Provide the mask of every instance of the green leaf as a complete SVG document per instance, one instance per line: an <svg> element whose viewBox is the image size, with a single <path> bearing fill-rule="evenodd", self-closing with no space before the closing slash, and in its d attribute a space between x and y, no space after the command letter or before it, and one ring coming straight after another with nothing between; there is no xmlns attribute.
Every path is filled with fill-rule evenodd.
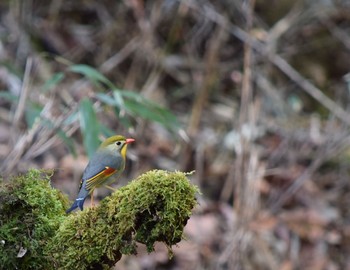
<svg viewBox="0 0 350 270"><path fill-rule="evenodd" d="M46 81L42 88L42 89L44 92L49 91L54 87L60 83L64 78L65 76L63 72L57 72L59 73L55 73L50 79Z"/></svg>
<svg viewBox="0 0 350 270"><path fill-rule="evenodd" d="M25 110L25 116L26 122L29 128L31 128L35 122L40 116L41 112L43 108L41 106L32 104L34 105L28 106Z"/></svg>
<svg viewBox="0 0 350 270"><path fill-rule="evenodd" d="M83 136L83 138L84 146L86 150L89 157L91 157L98 147L100 143L98 138L99 132L99 124L97 120L96 114L92 104L89 99L85 98L81 101L79 109L80 115L80 124Z"/></svg>
<svg viewBox="0 0 350 270"><path fill-rule="evenodd" d="M95 83L102 83L106 84L109 88L113 88L115 87L113 83L107 78L97 70L87 65L86 65L80 64L82 65L74 65L69 68L70 71L81 74L88 78L90 80Z"/></svg>
<svg viewBox="0 0 350 270"><path fill-rule="evenodd" d="M71 113L63 122L64 125L70 125L77 121L79 118L79 111L75 111Z"/></svg>
<svg viewBox="0 0 350 270"><path fill-rule="evenodd" d="M2 98L6 100L15 103L13 102L18 102L19 98L19 97L9 92L5 91L0 91L0 98Z"/></svg>
<svg viewBox="0 0 350 270"><path fill-rule="evenodd" d="M122 90L124 91L120 91L120 92L122 96L127 98L137 100L135 101L143 102L148 101L147 99L142 96L138 93L127 90Z"/></svg>
<svg viewBox="0 0 350 270"><path fill-rule="evenodd" d="M117 104L115 100L113 98L106 94L102 93L97 93L96 96L96 98L100 100L102 102L110 106L116 106Z"/></svg>
<svg viewBox="0 0 350 270"><path fill-rule="evenodd" d="M116 104L119 108L120 109L124 107L124 99L122 95L122 93L123 91L118 90L114 90L113 92L113 96Z"/></svg>
<svg viewBox="0 0 350 270"><path fill-rule="evenodd" d="M128 128L132 126L132 124L128 116L125 116L125 114L121 114L122 109L130 115L134 117L141 117L149 120L158 122L164 126L168 129L173 131L177 131L180 127L180 125L175 115L169 110L143 97L139 94L135 92L124 90L114 89L112 93L113 97L103 93L99 93L95 96L104 103L110 106L114 106L115 113L122 125Z"/></svg>
<svg viewBox="0 0 350 270"><path fill-rule="evenodd" d="M145 118L149 120L160 122L162 121L162 116L158 114L151 108L144 103L138 102L134 100L126 100L125 103L125 109L127 110L134 115L139 116Z"/></svg>
<svg viewBox="0 0 350 270"><path fill-rule="evenodd" d="M167 128L171 130L177 130L180 126L178 121L175 115L173 114L167 109L147 99L136 93L129 91L120 91L120 93L124 98L124 109L133 114L134 115L142 117L149 120L158 122Z"/></svg>

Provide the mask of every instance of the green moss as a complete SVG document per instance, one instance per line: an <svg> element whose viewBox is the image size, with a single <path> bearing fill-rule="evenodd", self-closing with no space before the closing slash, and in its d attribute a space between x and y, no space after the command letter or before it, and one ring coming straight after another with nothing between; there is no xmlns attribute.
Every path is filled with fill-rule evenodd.
<svg viewBox="0 0 350 270"><path fill-rule="evenodd" d="M50 185L49 176L37 170L31 170L28 174L13 178L8 184L1 181L0 186L0 264L3 269L47 269L52 265L49 259L50 255L46 249L48 243L55 234L60 224L65 218L65 214L64 210L67 206L67 200L62 196L58 190L53 189Z"/></svg>
<svg viewBox="0 0 350 270"><path fill-rule="evenodd" d="M144 174L103 200L98 207L71 215L67 218L58 231L52 243L52 252L57 266L64 269L90 269L98 266L98 269L108 268L112 266L118 261L122 254L134 254L136 250L136 241L146 244L149 251L153 250L154 242L161 241L169 247L179 242L182 238L183 229L196 203L195 196L198 189L189 182L185 174L180 172L171 173L165 171L155 170Z"/></svg>
<svg viewBox="0 0 350 270"><path fill-rule="evenodd" d="M122 254L135 254L137 241L146 244L148 251L152 251L156 241L164 242L171 251L171 246L179 242L182 238L183 229L196 203L195 195L198 189L189 182L185 174L180 172L173 173L157 170L146 173L103 200L97 207L72 214L66 216L65 211L68 207L67 201L61 193L50 186L49 175L36 170L31 170L28 174L15 178L9 183L0 182L0 269L109 269L121 258Z"/></svg>

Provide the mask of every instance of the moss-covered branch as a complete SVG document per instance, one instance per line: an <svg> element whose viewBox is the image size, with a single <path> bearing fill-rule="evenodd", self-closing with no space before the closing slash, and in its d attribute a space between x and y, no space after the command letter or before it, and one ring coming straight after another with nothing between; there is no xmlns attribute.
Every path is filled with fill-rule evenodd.
<svg viewBox="0 0 350 270"><path fill-rule="evenodd" d="M196 202L195 195L198 190L188 180L185 174L180 172L173 173L157 170L146 173L104 199L97 207L72 214L67 216L64 211L67 207L67 201L57 190L50 188L49 177L38 171L33 170L26 175L16 178L10 184L0 184L0 264L9 269L16 267L22 269L108 269L118 261L122 254L136 254L136 241L146 244L148 250L152 252L155 241L161 241L170 247L181 240L184 227Z"/></svg>

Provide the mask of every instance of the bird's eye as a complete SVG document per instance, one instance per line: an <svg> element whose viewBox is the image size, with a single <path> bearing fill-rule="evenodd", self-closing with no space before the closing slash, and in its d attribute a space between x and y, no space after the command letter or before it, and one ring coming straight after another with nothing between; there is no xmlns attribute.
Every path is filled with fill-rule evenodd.
<svg viewBox="0 0 350 270"><path fill-rule="evenodd" d="M116 143L117 146L120 146L121 144L120 140L119 142L118 140Z"/></svg>

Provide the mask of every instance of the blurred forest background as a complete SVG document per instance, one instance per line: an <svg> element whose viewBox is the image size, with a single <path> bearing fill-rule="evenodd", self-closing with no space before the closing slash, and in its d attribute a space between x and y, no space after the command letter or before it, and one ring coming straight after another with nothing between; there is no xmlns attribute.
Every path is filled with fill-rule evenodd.
<svg viewBox="0 0 350 270"><path fill-rule="evenodd" d="M114 134L123 134L137 139L129 148L127 169L121 180L125 182L148 170L156 168L171 170L196 171L190 179L203 191L198 200L199 204L186 227L186 239L174 248L174 257L169 261L166 246L160 245L149 255L141 245L138 256L123 257L115 269L325 269L329 270L350 269L350 107L350 0L223 0L215 1L201 0L111 1L14 0L0 2L0 170L4 179L32 168L55 168L53 185L74 199L84 166L102 138ZM109 190L99 189L97 197L109 195Z"/></svg>

